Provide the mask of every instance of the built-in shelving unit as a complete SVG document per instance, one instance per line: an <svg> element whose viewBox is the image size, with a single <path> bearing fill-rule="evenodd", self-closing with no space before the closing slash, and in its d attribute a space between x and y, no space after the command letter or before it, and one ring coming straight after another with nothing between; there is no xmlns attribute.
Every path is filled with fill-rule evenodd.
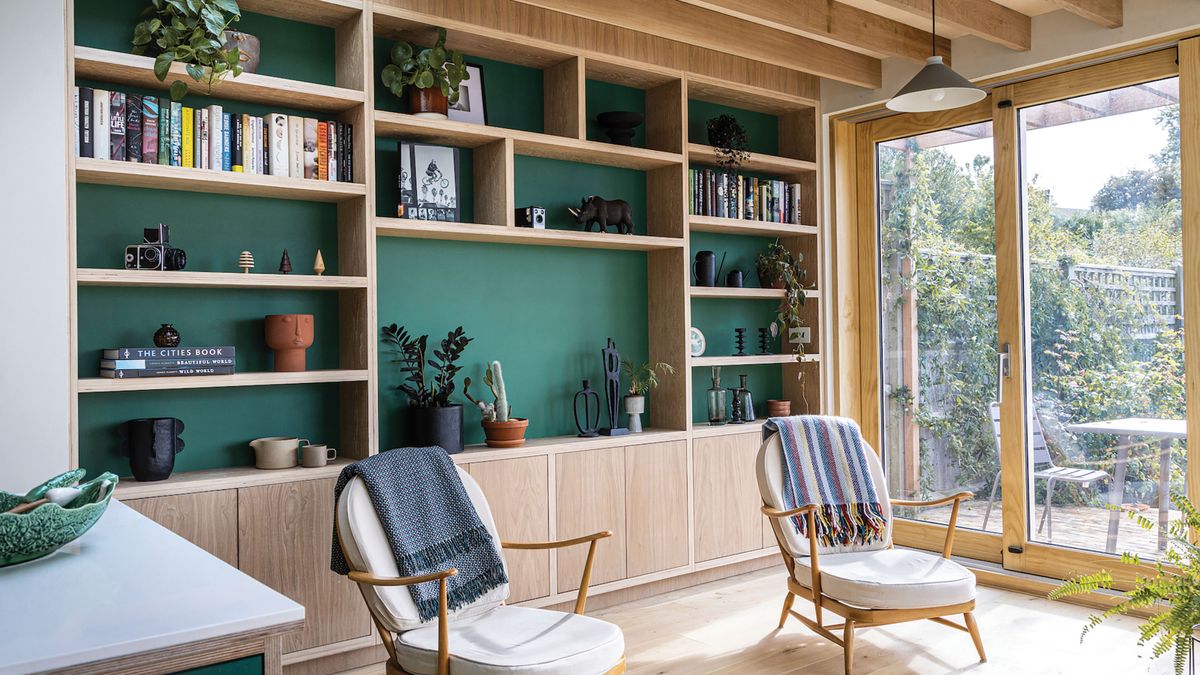
<svg viewBox="0 0 1200 675"><path fill-rule="evenodd" d="M816 226L800 224L777 223L762 221L691 215L688 219L692 231L712 232L722 234L736 234L756 236L779 237L785 237L809 235L815 235L819 232Z"/></svg>
<svg viewBox="0 0 1200 675"><path fill-rule="evenodd" d="M264 175L256 175L234 172L220 172L203 169L123 162L91 158L76 158L76 182L142 188L186 191L324 202L338 202L365 197L366 186L360 183L338 182Z"/></svg>
<svg viewBox="0 0 1200 675"><path fill-rule="evenodd" d="M750 153L749 157L741 163L739 170L743 172L774 174L782 176L797 175L807 172L816 172L817 164L813 161L766 155L758 153ZM689 162L710 166L718 166L716 149L711 146L689 142L688 149Z"/></svg>
<svg viewBox="0 0 1200 675"><path fill-rule="evenodd" d="M748 299L756 299L767 300L772 299L779 300L785 297L784 289L766 288L760 288L702 287L694 286L689 289L689 293L692 298ZM815 299L819 297L817 290L809 290L805 292L806 299Z"/></svg>
<svg viewBox="0 0 1200 675"><path fill-rule="evenodd" d="M798 361L797 355L790 354L749 354L742 356L731 355L727 356L708 356L692 357L690 361L692 367L730 366L749 365L794 364ZM804 354L798 359L805 363L818 363L820 359L818 354Z"/></svg>
<svg viewBox="0 0 1200 675"><path fill-rule="evenodd" d="M166 273L144 270L119 270L90 268L77 270L77 282L82 286L207 288L238 288L316 290L366 289L369 285L366 277L334 276L321 276L306 274L266 274L178 271Z"/></svg>
<svg viewBox="0 0 1200 675"><path fill-rule="evenodd" d="M681 249L684 245L683 239L640 235L622 235L611 233L585 232L574 230L540 229L461 223L426 221L390 218L376 218L376 233L381 236L390 236L495 243L619 250L639 250L643 251Z"/></svg>
<svg viewBox="0 0 1200 675"><path fill-rule="evenodd" d="M168 390L308 384L356 382L367 381L369 374L367 370L312 370L300 372L251 372L222 375L136 378L126 379L104 378L81 378L78 382L78 392L83 393L96 393L130 391Z"/></svg>

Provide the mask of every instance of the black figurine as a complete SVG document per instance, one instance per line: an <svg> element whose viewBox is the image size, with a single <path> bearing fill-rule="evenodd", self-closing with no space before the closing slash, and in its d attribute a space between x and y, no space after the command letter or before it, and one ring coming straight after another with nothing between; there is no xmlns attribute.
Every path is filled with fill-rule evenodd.
<svg viewBox="0 0 1200 675"><path fill-rule="evenodd" d="M292 266L287 249L284 249L279 266L279 272L285 274L292 273Z"/></svg>
<svg viewBox="0 0 1200 675"><path fill-rule="evenodd" d="M737 353L733 356L747 356L744 350L745 348L745 336L746 328L735 328L735 340L737 348Z"/></svg>
<svg viewBox="0 0 1200 675"><path fill-rule="evenodd" d="M634 226L632 218L632 211L629 203L623 200L607 200L594 195L583 198L579 209L568 209L574 216L578 224L584 225L584 232L591 232L593 224L599 224L599 232L605 233L610 225L615 226L620 234L632 234Z"/></svg>
<svg viewBox="0 0 1200 675"><path fill-rule="evenodd" d="M600 409L599 394L589 387L591 382L587 379L582 380L583 388L575 394L573 408L576 427L579 431L578 437L588 438L597 436L600 417ZM584 411L583 424L580 423L579 408L579 403L582 398ZM594 400L594 422L591 414L592 406L590 400Z"/></svg>
<svg viewBox="0 0 1200 675"><path fill-rule="evenodd" d="M605 396L610 426L600 430L601 435L612 436L625 435L629 433L629 429L619 426L619 413L618 406L621 390L620 383L621 361L620 355L613 340L608 337L608 345L602 352L605 376Z"/></svg>
<svg viewBox="0 0 1200 675"><path fill-rule="evenodd" d="M759 336L759 355L767 355L771 354L770 347L770 342L771 338L769 333L769 329L765 327L758 328Z"/></svg>

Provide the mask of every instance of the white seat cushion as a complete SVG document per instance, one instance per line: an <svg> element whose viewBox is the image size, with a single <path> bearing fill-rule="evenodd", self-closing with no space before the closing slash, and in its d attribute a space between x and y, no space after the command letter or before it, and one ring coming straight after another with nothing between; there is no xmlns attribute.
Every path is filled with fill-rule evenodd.
<svg viewBox="0 0 1200 675"><path fill-rule="evenodd" d="M819 556L822 594L857 607L869 609L897 609L937 607L969 602L975 598L975 577L970 571L953 561L925 552L903 549L870 550ZM807 588L811 585L810 557L796 557L796 580Z"/></svg>
<svg viewBox="0 0 1200 675"><path fill-rule="evenodd" d="M623 634L616 625L585 616L532 608L501 605L477 617L450 621L449 635L450 671L455 675L511 675L515 673L543 675L596 675L607 672L622 660L624 652ZM434 624L397 634L395 644L401 668L414 675L437 675L438 627Z"/></svg>

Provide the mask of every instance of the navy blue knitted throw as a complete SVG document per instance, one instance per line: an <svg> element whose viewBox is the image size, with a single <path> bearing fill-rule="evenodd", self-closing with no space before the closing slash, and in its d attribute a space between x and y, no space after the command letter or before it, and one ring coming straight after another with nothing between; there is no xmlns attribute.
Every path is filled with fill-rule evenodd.
<svg viewBox="0 0 1200 675"><path fill-rule="evenodd" d="M422 448L399 448L378 454L345 467L339 476L335 489L335 506L345 485L356 475L363 480L396 560L400 576L413 576L431 573L455 567L459 574L448 579L448 609L453 610L468 606L488 592L508 581L495 542L479 517L447 453L437 446ZM438 582L433 581L408 587L422 621L436 618L438 613ZM331 558L331 570L344 576L350 572L337 538L335 525Z"/></svg>

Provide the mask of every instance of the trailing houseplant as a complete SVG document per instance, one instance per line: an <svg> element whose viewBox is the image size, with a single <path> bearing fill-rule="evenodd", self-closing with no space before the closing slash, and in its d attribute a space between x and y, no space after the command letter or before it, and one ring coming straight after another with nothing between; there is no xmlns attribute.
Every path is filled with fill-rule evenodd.
<svg viewBox="0 0 1200 675"><path fill-rule="evenodd" d="M707 134L709 142L716 150L718 164L729 175L735 174L745 160L749 158L748 136L745 129L735 117L725 114L707 120Z"/></svg>
<svg viewBox="0 0 1200 675"><path fill-rule="evenodd" d="M135 25L132 40L134 54L154 56L154 73L159 81L165 81L173 62L184 63L189 76L196 82L207 84L209 94L216 82L230 75L235 77L243 72L242 53L238 46L230 46L230 26L241 19L240 8L235 0L152 0L143 13L143 19ZM173 100L181 100L189 89L184 80L175 80L170 86L170 95Z"/></svg>
<svg viewBox="0 0 1200 675"><path fill-rule="evenodd" d="M490 447L505 448L518 447L524 444L529 419L512 417L500 361L493 361L485 368L484 383L493 395L494 403L487 403L476 399L468 392L473 380L469 377L464 379L464 396L476 406L480 412L482 419L481 423L485 432L486 444Z"/></svg>
<svg viewBox="0 0 1200 675"><path fill-rule="evenodd" d="M428 335L411 336L404 327L392 324L381 329L381 339L394 356L391 362L397 364L404 379L396 388L409 399L408 443L417 446L440 446L451 454L462 452L462 405L451 402L450 397L455 389L454 379L462 367L455 364L473 338L468 338L461 326L449 332L433 352L434 358L427 358ZM432 379L426 376L426 365L433 370Z"/></svg>
<svg viewBox="0 0 1200 675"><path fill-rule="evenodd" d="M460 94L460 83L470 78L463 54L445 48L446 29L439 27L437 41L433 47L421 48L404 41L399 41L393 45L390 51L391 62L384 67L381 73L382 84L401 99L409 86L409 110L413 115L446 119L449 105L457 104Z"/></svg>
<svg viewBox="0 0 1200 675"><path fill-rule="evenodd" d="M1195 626L1200 625L1200 548L1191 541L1189 533L1200 529L1200 514L1186 497L1176 494L1171 500L1180 510L1182 518L1168 523L1168 546L1160 559L1155 562L1153 576L1138 576L1134 588L1124 593L1125 600L1092 617L1081 632L1081 642L1092 629L1113 616L1126 614L1132 610L1165 605L1166 609L1146 620L1140 627L1139 646L1152 645L1153 656L1158 657L1173 650L1175 675L1182 675L1187 665ZM1102 570L1095 573L1076 577L1065 582L1048 595L1052 600L1094 592L1100 589L1111 589L1114 579L1109 571ZM1145 530L1153 530L1157 524L1137 512L1128 512L1129 517ZM1136 554L1126 552L1120 557L1123 564L1140 566L1141 562Z"/></svg>
<svg viewBox="0 0 1200 675"><path fill-rule="evenodd" d="M665 375L674 373L673 367L667 363L644 363L636 367L630 362L622 362L621 367L629 381L628 393L624 398L625 411L628 417L629 429L631 433L637 433L643 431L640 417L645 411L645 395L659 384L659 373Z"/></svg>
<svg viewBox="0 0 1200 675"><path fill-rule="evenodd" d="M801 310L805 303L806 295L804 284L806 273L802 266L802 256L797 256L777 241L768 246L766 251L757 256L756 267L761 287L785 290L785 295L779 306L775 324L781 333L788 337L798 357L803 355L803 344L797 340L791 340L791 330L802 327L803 321Z"/></svg>

